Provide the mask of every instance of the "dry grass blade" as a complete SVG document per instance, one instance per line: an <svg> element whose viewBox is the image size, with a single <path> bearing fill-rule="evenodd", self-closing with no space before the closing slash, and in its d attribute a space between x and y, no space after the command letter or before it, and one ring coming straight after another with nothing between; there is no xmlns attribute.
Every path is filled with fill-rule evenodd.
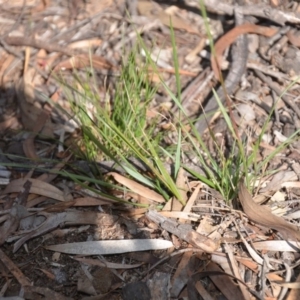
<svg viewBox="0 0 300 300"><path fill-rule="evenodd" d="M12 261L0 248L0 260L14 276L23 287L32 285L31 284L30 282L22 272Z"/></svg>

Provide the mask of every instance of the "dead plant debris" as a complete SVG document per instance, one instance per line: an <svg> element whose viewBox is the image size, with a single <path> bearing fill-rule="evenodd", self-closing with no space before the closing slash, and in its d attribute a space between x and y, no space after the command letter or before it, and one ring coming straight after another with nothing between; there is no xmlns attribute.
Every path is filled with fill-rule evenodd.
<svg viewBox="0 0 300 300"><path fill-rule="evenodd" d="M0 82L1 86L0 153L0 299L23 299L216 299L222 296L228 299L300 299L300 262L299 206L300 186L299 151L300 107L299 102L300 44L299 40L300 4L296 1L245 1L243 5L227 0L220 1L208 0L202 1L209 18L202 17L198 1L162 1L120 0L114 1L0 0ZM218 148L228 154L235 142L223 116L215 112L217 105L211 88L216 87L217 94L227 109L234 132L244 141L249 154L259 138L256 162L269 161L249 191L242 180L235 188L233 203L227 203L221 193L167 160L164 165L155 165L169 171L163 175L173 176L177 172L176 186L180 191L177 198L153 188L146 187L146 183L124 174L129 166L100 158L97 165L78 159L76 150L87 152L86 145L80 144L83 132L72 110L72 106L63 87L69 85L88 97L80 80L93 75L93 91L99 96L100 107L113 109L118 81L133 48L142 42L155 65L148 65L143 81L157 88L146 113L148 124L155 119L157 132L165 132L163 145L175 145L181 142L175 130L180 113L172 95L178 96L178 75L180 75L181 105L186 114L183 126L186 132L191 132L191 125L185 120L207 115L195 123L209 152L218 161ZM185 166L204 176L208 173L190 153L190 145L184 145L182 159ZM129 157L127 162L135 164L141 173L153 178L158 175L139 160ZM136 73L148 57L141 46L134 54ZM214 57L208 45L210 37L216 44ZM95 113L93 106L86 105L87 115ZM294 137L287 147L282 147L294 133ZM174 43L176 44L177 66L174 60ZM232 56L225 51L233 44ZM268 156L277 149L283 150L272 156ZM162 81L168 84L168 94Z"/></svg>

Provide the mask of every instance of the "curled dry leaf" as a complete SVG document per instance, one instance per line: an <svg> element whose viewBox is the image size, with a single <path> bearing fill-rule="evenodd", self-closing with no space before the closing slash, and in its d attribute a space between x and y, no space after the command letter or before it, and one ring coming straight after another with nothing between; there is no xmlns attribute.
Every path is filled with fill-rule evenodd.
<svg viewBox="0 0 300 300"><path fill-rule="evenodd" d="M250 220L266 227L277 230L283 237L284 239L289 240L296 241L300 241L300 232L297 226L287 222L282 218L272 214L268 209L263 206L256 204L253 200L250 194L242 181L241 181L239 185L239 190L238 195L244 211L247 216L248 216Z"/></svg>
<svg viewBox="0 0 300 300"><path fill-rule="evenodd" d="M38 160L40 158L39 157L36 153L34 145L34 140L37 135L43 128L49 118L49 114L46 112L42 110L38 116L37 115L36 125L35 123L36 126L34 130L29 136L23 143L23 150L26 156L27 157L34 160Z"/></svg>

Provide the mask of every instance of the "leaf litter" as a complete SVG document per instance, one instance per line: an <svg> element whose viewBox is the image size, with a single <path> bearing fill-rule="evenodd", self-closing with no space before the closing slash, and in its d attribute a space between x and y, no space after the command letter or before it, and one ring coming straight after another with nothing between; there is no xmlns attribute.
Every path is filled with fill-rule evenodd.
<svg viewBox="0 0 300 300"><path fill-rule="evenodd" d="M0 202L0 269L1 295L35 299L41 295L46 299L134 299L138 294L139 299L197 298L214 299L222 294L228 299L297 299L299 286L299 233L297 221L299 217L299 173L297 165L299 143L297 139L287 148L269 161L268 169L277 173L262 172L254 198L241 182L238 195L242 208L229 206L217 191L189 176L180 168L176 183L180 191L180 202L174 196L165 204L166 197L139 182L126 177L116 169L104 170L105 179L114 181L121 189L100 188L101 194L92 194L77 183L77 177L72 181L61 175L70 167L78 177L82 175L75 166L70 151L80 132L63 91L56 79L62 74L71 79L72 73L85 72L91 65L96 72L99 94L113 93L114 82L121 72L123 50L128 51L137 39L137 32L149 48L160 72L172 92L176 94L176 68L171 54L170 19L173 25L177 47L183 106L191 118L198 110L200 102L208 96L213 85L212 76L204 76L209 64L204 20L194 6L179 7L147 1L88 1L72 1L67 5L52 1L20 1L0 2L5 14L1 15L1 63L0 72L2 97L0 102L2 113L0 122L1 146L0 164L5 168L2 177L10 181L2 186ZM298 49L289 45L284 35L267 50L264 38L259 46L252 45L253 56L248 59L248 70L233 98L237 105L234 117L241 131L247 134L249 148L260 133L275 101L274 117L268 119L268 129L262 137L257 161L263 161L269 153L283 144L299 127L297 79L282 101L277 101L273 94L281 94L294 79L299 70L296 60ZM230 147L232 141L226 133L223 118L215 118L212 129L215 141L210 134L202 135L212 154L216 154L216 141L222 148ZM150 111L156 116L176 117L176 108L172 106L170 97L160 86ZM300 20L289 11L290 7L273 3L270 15L282 10L280 25L287 21L297 25ZM214 6L214 1L205 1L207 11L231 15L232 6L224 1L223 6ZM228 30L228 23L210 20L215 40ZM129 206L116 201L115 197L143 205L159 203L161 211ZM155 84L160 82L153 68L148 68L148 78ZM269 208L271 204L278 209L283 217L272 214ZM260 74L261 70L276 79L271 83ZM176 136L171 130L166 142L176 142ZM248 11L259 18L262 10L258 8ZM163 118L156 123L163 128L167 128ZM288 31L288 37L293 42L294 32ZM258 51L265 60L259 60L255 55ZM191 166L187 155L183 164ZM280 190L282 201L274 196ZM166 113L166 107L171 107L171 115ZM299 11L299 4L294 4L295 11ZM273 68L264 68L267 61ZM58 105L69 113L64 115ZM12 145L16 141L17 151Z"/></svg>

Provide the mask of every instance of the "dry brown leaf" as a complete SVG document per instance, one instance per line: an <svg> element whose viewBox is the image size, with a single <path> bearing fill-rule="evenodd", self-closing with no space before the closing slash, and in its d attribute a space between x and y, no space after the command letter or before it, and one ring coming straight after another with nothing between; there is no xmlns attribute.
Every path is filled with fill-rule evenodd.
<svg viewBox="0 0 300 300"><path fill-rule="evenodd" d="M192 257L194 254L191 252L185 252L181 258L181 259L174 275L173 276L171 284L172 286L170 291L171 297L172 298L178 298L179 294L185 285L186 285L189 278L189 274L194 273L195 269L191 266L190 261Z"/></svg>
<svg viewBox="0 0 300 300"><path fill-rule="evenodd" d="M187 199L187 192L188 188L186 184L186 181L185 172L182 167L181 169L180 167L176 181L176 185L178 188L182 198L184 202L185 203ZM169 205L165 206L163 210L166 211L166 210L177 211L181 211L183 206L182 204L177 198L173 197L172 197L171 201L167 201ZM179 222L185 222L185 220L179 220Z"/></svg>
<svg viewBox="0 0 300 300"><path fill-rule="evenodd" d="M14 128L20 126L19 122L17 118L18 117L12 117L0 123L0 132L4 132L6 130L10 128Z"/></svg>
<svg viewBox="0 0 300 300"><path fill-rule="evenodd" d="M42 181L45 182L49 183L58 176L58 172L62 169L72 156L72 154L64 158L63 159L63 160L56 164L48 173L44 173L37 178L37 179Z"/></svg>
<svg viewBox="0 0 300 300"><path fill-rule="evenodd" d="M142 196L133 192L128 192L124 195L125 199L133 199L138 202L136 203L145 204L151 204L152 202L153 201L148 198Z"/></svg>
<svg viewBox="0 0 300 300"><path fill-rule="evenodd" d="M227 298L228 299L243 299L243 297L239 288L238 287L231 278L226 278L226 280L225 281L223 276L216 275L218 276L210 276L210 278L219 289ZM209 271L222 271L222 269L214 263L210 262L206 270Z"/></svg>
<svg viewBox="0 0 300 300"><path fill-rule="evenodd" d="M185 212L191 212L193 206L195 201L198 197L200 189L203 186L202 183L198 183L198 185L197 185L192 193L192 194L186 204L183 210Z"/></svg>
<svg viewBox="0 0 300 300"><path fill-rule="evenodd" d="M14 55L12 55L4 54L3 56L5 59L2 64L2 60L1 59L0 66L1 64L0 71L0 82L1 86L5 86L4 85L8 80L8 76L7 71L9 71L9 67L11 66L15 59L16 59Z"/></svg>
<svg viewBox="0 0 300 300"><path fill-rule="evenodd" d="M284 299L289 300L296 300L300 299L300 290L292 289L294 290L291 290L287 297ZM300 275L299 273L296 279L296 282L300 282Z"/></svg>
<svg viewBox="0 0 300 300"><path fill-rule="evenodd" d="M287 222L280 217L273 215L266 207L256 204L253 200L250 194L242 181L241 181L239 185L239 199L242 205L244 211L250 220L266 227L277 230L286 240L300 241L300 233L297 226Z"/></svg>
<svg viewBox="0 0 300 300"><path fill-rule="evenodd" d="M114 202L116 201L109 199L101 199L90 197L83 197L81 198L77 198L76 197L74 206L91 206L108 205L112 205L113 201Z"/></svg>
<svg viewBox="0 0 300 300"><path fill-rule="evenodd" d="M47 72L53 69L55 65L56 60L61 57L61 53L53 53L50 57L49 55L44 59L46 60L40 60L40 66L42 70L46 70Z"/></svg>
<svg viewBox="0 0 300 300"><path fill-rule="evenodd" d="M47 270L39 268L36 269L39 270L46 275L49 279L54 280L55 280L55 275L51 272Z"/></svg>
<svg viewBox="0 0 300 300"><path fill-rule="evenodd" d="M246 286L240 282L243 282L243 279L240 273L238 264L237 263L236 259L233 252L233 247L230 245L226 243L225 242L224 247L226 254L227 252L228 260L232 269L233 273L234 276L239 279L238 284L242 293L244 297L242 298L245 299L250 300L251 298L251 296Z"/></svg>
<svg viewBox="0 0 300 300"><path fill-rule="evenodd" d="M271 281L282 281L283 279L284 278L275 273L271 272L266 274L266 278Z"/></svg>
<svg viewBox="0 0 300 300"><path fill-rule="evenodd" d="M63 192L54 186L37 179L27 179L22 178L11 181L9 184L2 193L5 194L16 192L20 192L22 189L24 184L27 180L31 182L32 184L30 191L30 193L34 193L35 194L45 196L59 201L63 201L67 200Z"/></svg>
<svg viewBox="0 0 300 300"><path fill-rule="evenodd" d="M178 189L181 196L183 203L187 203L186 202L188 198L187 194L189 190L188 187L187 182L187 178L185 174L186 173L184 169L182 168L180 168L177 175L176 181L176 185ZM177 200L178 205L176 210L178 210L180 211L183 205ZM180 220L179 221L180 223Z"/></svg>
<svg viewBox="0 0 300 300"><path fill-rule="evenodd" d="M30 286L31 284L31 283L18 267L18 266L14 264L12 260L0 249L0 259L1 261L12 274L20 284L23 287Z"/></svg>
<svg viewBox="0 0 300 300"><path fill-rule="evenodd" d="M66 201L57 203L45 208L43 211L45 211L49 213L52 212L61 212L66 210L66 209L74 206L76 202L75 200L69 200L71 201Z"/></svg>
<svg viewBox="0 0 300 300"><path fill-rule="evenodd" d="M192 297L196 294L194 294L195 287L195 283L203 278L208 276L213 282L224 296L228 299L233 300L237 300L244 299L242 294L240 290L233 279L234 276L224 273L222 269L216 264L211 261L206 267L206 272L198 272L193 275L188 282L189 299L197 299Z"/></svg>
<svg viewBox="0 0 300 300"><path fill-rule="evenodd" d="M152 190L144 186L137 182L127 178L119 174L114 172L111 172L106 175L111 175L115 180L128 188L135 193L156 202L160 203L164 203L165 199L159 194Z"/></svg>
<svg viewBox="0 0 300 300"><path fill-rule="evenodd" d="M37 120L41 113L42 109L36 106L35 101L36 103L35 91L33 85L31 84L27 74L16 83L16 92L21 112L22 123L25 129L29 131L34 132ZM53 123L48 119L45 123L41 132L44 135L54 138L53 132L55 127Z"/></svg>
<svg viewBox="0 0 300 300"><path fill-rule="evenodd" d="M214 300L214 299L208 292L205 288L200 281L198 281L195 283L195 287L201 297L205 300Z"/></svg>
<svg viewBox="0 0 300 300"><path fill-rule="evenodd" d="M36 153L34 143L34 139L43 128L49 118L49 114L42 110L41 110L39 115L38 116L36 121L34 130L29 136L22 144L24 153L25 153L26 157L31 159L33 160L37 160L40 158L39 157Z"/></svg>
<svg viewBox="0 0 300 300"><path fill-rule="evenodd" d="M253 272L258 273L258 264L253 261L250 261L246 259L240 258L238 261L248 268L252 270Z"/></svg>
<svg viewBox="0 0 300 300"><path fill-rule="evenodd" d="M282 280L280 281L275 281L271 282L274 283L282 287L285 287L291 289L300 289L300 282L286 282Z"/></svg>

